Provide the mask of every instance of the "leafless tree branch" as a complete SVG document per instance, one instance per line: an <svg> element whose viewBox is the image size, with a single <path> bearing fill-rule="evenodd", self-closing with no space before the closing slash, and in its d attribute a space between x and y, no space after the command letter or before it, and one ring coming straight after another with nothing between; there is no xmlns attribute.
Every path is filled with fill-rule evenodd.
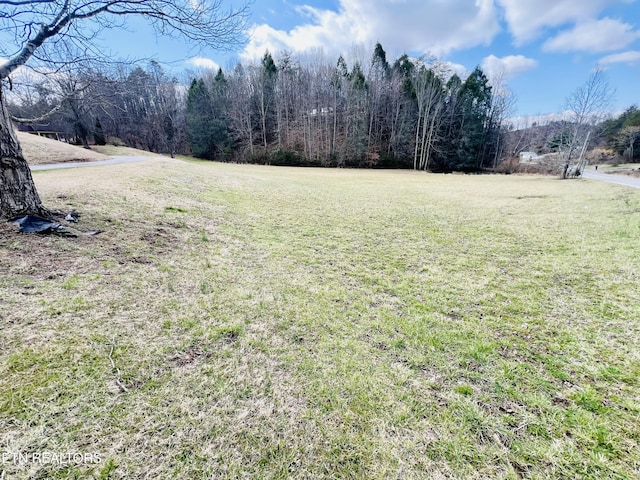
<svg viewBox="0 0 640 480"><path fill-rule="evenodd" d="M122 25L114 19L133 15L147 17L157 32L162 35L178 33L188 40L220 48L236 45L243 41L243 30L248 14L247 3L236 10L223 10L222 0L197 1L183 0L166 0L58 1L0 1L7 9L0 14L0 32L13 33L17 49L10 56L5 47L0 49L0 53L10 58L0 68L0 79L6 78L19 67L25 64L50 42L66 42L78 45L88 45L102 29Z"/></svg>

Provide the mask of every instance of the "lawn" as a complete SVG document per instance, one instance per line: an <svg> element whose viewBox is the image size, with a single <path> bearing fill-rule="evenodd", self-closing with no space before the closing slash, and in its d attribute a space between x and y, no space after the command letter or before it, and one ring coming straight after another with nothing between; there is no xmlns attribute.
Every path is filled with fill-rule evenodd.
<svg viewBox="0 0 640 480"><path fill-rule="evenodd" d="M33 173L46 205L64 210L74 208L82 214L78 229L102 229L100 236L71 238L18 235L11 225L0 225L0 449L5 478L222 479L331 479L556 478L631 479L640 477L640 293L639 289L640 191L616 185L533 176L430 175L418 172L299 169L156 159L141 163Z"/></svg>

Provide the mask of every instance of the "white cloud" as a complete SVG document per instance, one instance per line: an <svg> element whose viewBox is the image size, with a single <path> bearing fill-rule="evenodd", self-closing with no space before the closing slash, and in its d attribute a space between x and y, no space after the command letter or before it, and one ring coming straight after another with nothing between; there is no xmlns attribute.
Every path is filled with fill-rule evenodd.
<svg viewBox="0 0 640 480"><path fill-rule="evenodd" d="M483 59L481 66L483 70L487 75L490 78L504 77L504 79L509 79L538 67L538 63L536 60L520 55L511 55L500 58L493 55L489 55Z"/></svg>
<svg viewBox="0 0 640 480"><path fill-rule="evenodd" d="M465 66L460 64L455 63L448 61L443 61L442 63L443 67L451 73L450 77L454 74L458 75L461 78L465 78L468 76L469 72Z"/></svg>
<svg viewBox="0 0 640 480"><path fill-rule="evenodd" d="M600 59L599 64L603 66L606 66L617 63L640 64L640 51L628 51L620 53L612 54L604 57Z"/></svg>
<svg viewBox="0 0 640 480"><path fill-rule="evenodd" d="M566 52L577 51L600 52L618 50L626 47L640 37L640 32L634 31L632 25L616 20L608 18L598 20L588 20L577 25L571 30L560 33L560 34L544 43L543 49L547 51L553 51Z"/></svg>
<svg viewBox="0 0 640 480"><path fill-rule="evenodd" d="M267 49L273 53L283 50L298 52L320 47L331 54L348 52L353 45L372 45L378 40L393 57L405 51L443 55L451 51L490 43L500 29L494 0L477 0L470 6L468 0L397 0L393 1L377 0L340 0L338 11L320 9L308 6L297 7L299 13L308 21L288 31L275 29L265 24L254 26L251 31L251 41L241 56L251 59L259 58Z"/></svg>
<svg viewBox="0 0 640 480"><path fill-rule="evenodd" d="M219 64L212 60L208 58L200 57L195 57L188 60L188 63L198 68L202 68L206 69L217 70L220 68Z"/></svg>
<svg viewBox="0 0 640 480"><path fill-rule="evenodd" d="M625 0L497 0L504 10L504 16L511 32L519 44L535 39L548 27L556 27L570 23L585 21L597 15L607 4L618 3Z"/></svg>

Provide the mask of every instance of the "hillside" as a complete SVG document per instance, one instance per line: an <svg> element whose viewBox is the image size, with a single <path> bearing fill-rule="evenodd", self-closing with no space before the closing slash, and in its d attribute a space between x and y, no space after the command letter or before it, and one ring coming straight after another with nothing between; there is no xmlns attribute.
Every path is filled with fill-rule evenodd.
<svg viewBox="0 0 640 480"><path fill-rule="evenodd" d="M106 160L108 156L76 146L39 136L23 132L17 132L18 137L26 159L30 165L35 165L68 162L88 161Z"/></svg>

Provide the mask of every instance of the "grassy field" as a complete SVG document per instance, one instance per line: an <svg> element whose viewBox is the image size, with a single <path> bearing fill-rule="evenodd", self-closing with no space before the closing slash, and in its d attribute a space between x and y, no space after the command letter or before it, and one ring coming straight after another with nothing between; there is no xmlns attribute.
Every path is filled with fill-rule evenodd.
<svg viewBox="0 0 640 480"><path fill-rule="evenodd" d="M104 230L99 236L71 238L18 235L9 224L0 226L0 449L5 478L196 479L355 479L534 478L632 479L640 477L640 191L603 183L520 176L427 175L414 172L294 169L158 159L142 163L34 173L35 180L48 207L77 210L83 215L78 228ZM50 455L81 454L70 461L33 461L48 451Z"/></svg>

